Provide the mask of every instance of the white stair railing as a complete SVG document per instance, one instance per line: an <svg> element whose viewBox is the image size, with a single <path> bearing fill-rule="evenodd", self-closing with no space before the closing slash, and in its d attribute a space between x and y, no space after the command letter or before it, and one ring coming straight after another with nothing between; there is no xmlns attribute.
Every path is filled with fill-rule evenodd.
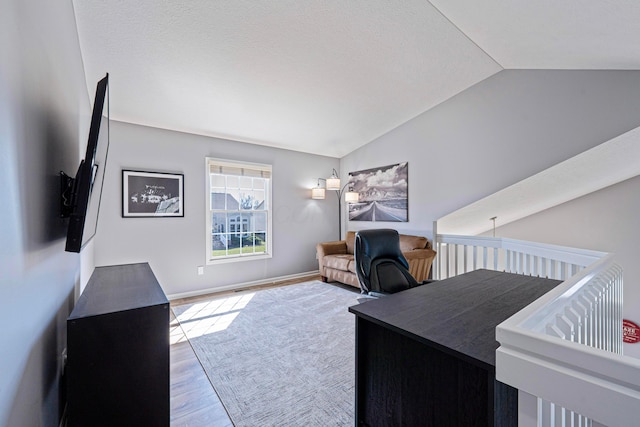
<svg viewBox="0 0 640 427"><path fill-rule="evenodd" d="M437 235L435 246L437 254L434 264L434 277L439 280L481 268L549 278L563 280L575 274L587 266L605 256L603 252L503 238L475 236L443 235Z"/></svg>
<svg viewBox="0 0 640 427"><path fill-rule="evenodd" d="M441 279L480 268L498 270L563 280L559 286L498 326L496 336L500 344L496 354L496 379L519 389L519 426L628 426L637 424L636 408L640 401L640 361L622 355L622 269L614 263L612 255L600 252L500 238L444 235L437 235L435 244L438 255L434 263L434 277Z"/></svg>

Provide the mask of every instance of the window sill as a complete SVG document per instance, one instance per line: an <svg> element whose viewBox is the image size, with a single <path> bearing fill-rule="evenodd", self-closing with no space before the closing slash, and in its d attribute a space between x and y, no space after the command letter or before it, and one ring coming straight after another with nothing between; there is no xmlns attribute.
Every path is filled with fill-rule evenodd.
<svg viewBox="0 0 640 427"><path fill-rule="evenodd" d="M221 264L237 262L250 261L273 258L271 254L261 254L259 255L244 255L229 257L209 259L207 260L206 264L209 265Z"/></svg>

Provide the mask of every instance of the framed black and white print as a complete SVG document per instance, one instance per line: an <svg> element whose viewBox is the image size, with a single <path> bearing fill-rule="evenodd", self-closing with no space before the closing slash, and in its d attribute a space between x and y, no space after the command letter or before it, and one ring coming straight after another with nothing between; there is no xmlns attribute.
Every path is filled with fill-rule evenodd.
<svg viewBox="0 0 640 427"><path fill-rule="evenodd" d="M349 221L368 221L379 222L383 221L394 222L408 222L408 162L363 170L349 173L349 191L358 192L359 200L354 203L349 203Z"/></svg>
<svg viewBox="0 0 640 427"><path fill-rule="evenodd" d="M122 170L122 217L184 217L184 174L178 174L151 172L128 170Z"/></svg>

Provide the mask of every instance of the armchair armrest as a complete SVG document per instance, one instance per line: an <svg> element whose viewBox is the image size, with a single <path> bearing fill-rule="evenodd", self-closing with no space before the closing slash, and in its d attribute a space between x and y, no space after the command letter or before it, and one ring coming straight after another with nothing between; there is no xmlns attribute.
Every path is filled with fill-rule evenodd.
<svg viewBox="0 0 640 427"><path fill-rule="evenodd" d="M341 240L339 241L328 242L318 243L316 246L318 258L326 255L339 254L347 254L347 246L345 240Z"/></svg>
<svg viewBox="0 0 640 427"><path fill-rule="evenodd" d="M318 259L320 275L324 278L326 275L324 271L323 261L323 257L328 255L341 254L347 254L347 245L345 240L336 241L319 243L316 246L316 258Z"/></svg>
<svg viewBox="0 0 640 427"><path fill-rule="evenodd" d="M409 264L409 273L419 282L421 282L428 279L433 261L436 255L435 251L431 249L415 249L403 253Z"/></svg>

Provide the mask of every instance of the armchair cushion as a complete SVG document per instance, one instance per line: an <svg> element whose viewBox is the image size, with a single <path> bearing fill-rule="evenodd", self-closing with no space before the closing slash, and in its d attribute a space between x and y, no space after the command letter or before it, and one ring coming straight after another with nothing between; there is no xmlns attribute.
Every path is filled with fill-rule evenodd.
<svg viewBox="0 0 640 427"><path fill-rule="evenodd" d="M323 265L328 268L331 268L344 271L350 271L354 270L353 264L354 256L350 254L336 254L336 255L324 257Z"/></svg>

